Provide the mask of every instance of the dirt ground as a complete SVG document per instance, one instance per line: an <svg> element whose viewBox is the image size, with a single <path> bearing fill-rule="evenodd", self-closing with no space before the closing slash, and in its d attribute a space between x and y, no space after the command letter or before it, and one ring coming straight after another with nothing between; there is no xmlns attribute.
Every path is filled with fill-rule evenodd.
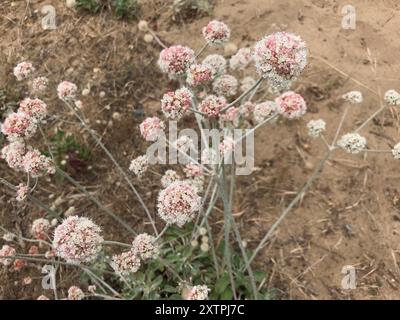
<svg viewBox="0 0 400 320"><path fill-rule="evenodd" d="M305 181L324 152L324 144L308 139L305 124L308 120L322 118L327 122L327 136L332 138L343 111L340 95L350 90L361 90L364 94L364 103L351 109L343 131L350 130L367 118L380 105L376 94L392 88L400 90L400 63L398 58L400 13L400 5L397 0L364 1L352 0L351 4L356 8L357 20L355 31L341 29L341 9L349 1L299 0L219 0L210 17L224 20L232 28L232 41L240 47L251 45L263 36L278 30L287 30L300 35L308 44L310 57L308 66L294 89L305 96L310 110L304 120L265 127L256 136L256 172L250 176L241 178L235 209L238 222L250 247L255 246ZM349 156L338 151L327 164L318 180L296 209L287 218L257 259L256 264L269 273L268 286L275 290L279 299L400 299L400 247L400 192L397 187L400 177L396 170L399 165L390 155ZM92 16L80 14L68 9L60 0L32 1L29 7L25 1L3 1L0 10L0 89L13 86L12 67L23 59L31 59L41 72L56 81L67 77L81 88L91 86L91 94L82 98L88 116L95 129L103 135L104 141L122 164L127 166L131 158L141 154L146 146L138 137L138 126L144 114L149 115L159 109L159 100L168 83L155 66L160 48L157 43L145 44L135 22L112 20L107 12ZM131 197L99 149L93 149L92 170L72 173L132 225L139 229L149 228L142 223L143 214L136 200ZM180 23L173 21L168 1L144 0L140 18L148 20L161 39L168 44L185 44L196 50L202 46L200 31L210 18L206 16ZM39 187L37 196L61 212L72 205L102 221L110 235L123 239L123 235L86 199L65 183L43 183ZM362 131L371 149L387 149L400 141L399 112L391 108ZM9 192L2 187L0 219L6 227L24 230L32 219L41 215L31 207L18 205L11 201ZM39 296L40 271L32 287L21 290L21 275L6 273L0 269L0 298L30 298ZM40 25L42 4L53 4L56 8L58 29L46 32ZM137 184L147 202L155 204L159 181L149 176ZM347 265L355 266L357 274L357 287L353 290L342 290L342 268ZM57 127L80 134L72 124L55 119L45 128L50 132ZM55 99L48 101L52 112L62 119L66 112ZM0 165L1 176L18 183L18 175L9 171L3 161ZM68 288L69 279L61 279L60 288ZM84 135L80 135L81 140L92 146L92 142ZM376 74L372 71L371 57L376 60ZM118 111L122 116L117 120L111 116ZM100 91L106 91L106 97L99 98Z"/></svg>

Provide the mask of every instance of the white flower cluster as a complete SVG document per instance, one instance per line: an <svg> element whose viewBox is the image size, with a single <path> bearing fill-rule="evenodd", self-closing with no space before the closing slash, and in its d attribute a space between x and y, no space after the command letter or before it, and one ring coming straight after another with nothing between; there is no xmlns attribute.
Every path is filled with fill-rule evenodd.
<svg viewBox="0 0 400 320"><path fill-rule="evenodd" d="M337 143L338 146L343 149L347 152L352 154L356 154L361 152L365 147L367 143L366 139L362 136L357 133L349 133L342 136Z"/></svg>
<svg viewBox="0 0 400 320"><path fill-rule="evenodd" d="M324 132L326 128L326 124L324 120L320 119L316 120L310 120L307 125L308 131L309 136L313 138L317 138L318 137Z"/></svg>

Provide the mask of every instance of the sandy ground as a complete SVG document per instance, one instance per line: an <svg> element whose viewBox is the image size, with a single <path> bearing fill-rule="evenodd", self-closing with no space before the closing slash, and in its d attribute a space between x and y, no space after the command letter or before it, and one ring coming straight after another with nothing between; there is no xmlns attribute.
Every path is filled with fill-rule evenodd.
<svg viewBox="0 0 400 320"><path fill-rule="evenodd" d="M355 31L341 29L341 9L348 1L299 0L291 1L222 0L218 2L211 16L226 21L231 27L234 41L239 47L250 45L266 34L279 30L287 30L301 35L308 44L310 55L309 65L294 89L305 96L310 110L303 121L278 124L263 129L256 136L256 164L259 170L250 177L241 178L235 209L249 247L255 246L304 182L324 153L324 145L307 138L305 123L311 119L323 118L328 122L327 135L331 140L344 108L338 96L350 90L361 90L364 94L364 103L351 109L344 126L344 132L353 129L379 107L379 93L391 88L400 89L400 65L398 61L400 6L397 1L373 1L353 0L351 4L356 8L357 22ZM396 170L399 164L388 155L348 156L338 151L327 164L317 182L279 229L257 259L256 265L269 272L268 286L276 291L279 299L399 299L400 273L399 265L400 195L397 187L400 177ZM60 1L37 1L27 8L24 1L17 1L17 7L10 7L11 1L5 1L0 11L1 52L0 83L3 88L12 85L10 74L12 66L23 58L31 60L55 80L67 75L81 87L91 84L91 95L83 99L90 118L119 160L127 164L131 155L139 155L144 147L142 142L133 138L137 133L138 113L152 114L158 107L158 101L166 83L154 65L160 48L155 44L145 44L134 23L111 20L106 13L95 16L83 16L65 8ZM211 17L205 17L186 23L174 23L164 1L146 1L142 14L167 44L181 43L196 49L201 47L199 31ZM135 200L130 198L123 186L115 188L118 181L112 168L105 162L94 163L96 171L78 177L102 196L105 202L125 215L128 221L139 228L147 228L141 222L142 214ZM367 137L370 149L388 149L399 141L398 110L388 110L361 132ZM5 189L1 194L2 208L0 218L8 227L19 226L22 230L37 213L11 203ZM38 288L21 292L19 282L22 276L0 272L0 298L26 298L38 295ZM35 11L44 3L51 3L56 7L58 28L52 32L40 29L40 13ZM62 185L65 201L58 205L58 210L65 210L73 199L84 210L95 210L88 201L80 198L69 187ZM347 265L355 266L357 274L357 287L353 290L342 290L342 268ZM149 178L142 184L147 186L145 200L154 203L158 187L157 182ZM44 199L61 187L51 183L40 187ZM111 127L106 126L115 110L124 116ZM17 176L10 173L2 162L1 174L17 181ZM68 123L51 123L49 131L58 126L68 129ZM108 93L106 99L98 99L98 93L103 90ZM57 102L51 107L63 116ZM93 74L93 68L101 68L100 74ZM109 234L120 234L110 226ZM371 60L376 60L375 72Z"/></svg>

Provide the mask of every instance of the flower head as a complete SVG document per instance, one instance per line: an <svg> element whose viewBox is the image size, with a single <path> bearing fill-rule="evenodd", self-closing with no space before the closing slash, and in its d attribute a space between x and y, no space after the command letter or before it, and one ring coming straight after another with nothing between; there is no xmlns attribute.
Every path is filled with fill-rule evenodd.
<svg viewBox="0 0 400 320"><path fill-rule="evenodd" d="M94 261L101 250L101 246L104 240L100 234L101 233L101 229L89 219L85 217L71 216L66 219L55 229L53 242L53 246L58 256L71 263L77 264Z"/></svg>
<svg viewBox="0 0 400 320"><path fill-rule="evenodd" d="M266 119L274 115L278 110L276 103L272 101L265 101L265 102L258 104L254 107L254 113L253 113L255 121L258 123L262 122Z"/></svg>
<svg viewBox="0 0 400 320"><path fill-rule="evenodd" d="M193 50L187 47L186 47L180 45L176 45L162 50L159 57L158 64L163 73L167 73L171 78L175 78L180 76L184 74L188 68L195 60L195 54Z"/></svg>
<svg viewBox="0 0 400 320"><path fill-rule="evenodd" d="M246 92L252 88L256 83L256 81L253 77L247 76L240 81L240 88L241 92Z"/></svg>
<svg viewBox="0 0 400 320"><path fill-rule="evenodd" d="M240 105L239 109L239 113L244 117L247 117L254 112L255 108L255 104L250 101L246 101L244 104Z"/></svg>
<svg viewBox="0 0 400 320"><path fill-rule="evenodd" d="M227 109L225 113L221 115L220 119L221 121L221 127L223 127L223 123L222 122L226 122L236 127L239 125L240 113L239 108L235 107L231 107Z"/></svg>
<svg viewBox="0 0 400 320"><path fill-rule="evenodd" d="M362 151L365 147L367 142L365 138L357 133L349 133L342 136L337 143L338 146L343 149L347 152L349 153L356 154Z"/></svg>
<svg viewBox="0 0 400 320"><path fill-rule="evenodd" d="M292 91L288 91L279 96L275 101L277 105L277 109L280 114L286 118L291 119L299 118L305 114L307 109L306 103L302 96Z"/></svg>
<svg viewBox="0 0 400 320"><path fill-rule="evenodd" d="M230 64L230 68L233 70L242 70L248 66L249 64L253 59L252 52L250 48L240 48L236 54L232 56L229 62Z"/></svg>
<svg viewBox="0 0 400 320"><path fill-rule="evenodd" d="M33 78L31 85L32 91L35 93L41 93L45 91L47 88L49 80L45 77L38 77L34 79Z"/></svg>
<svg viewBox="0 0 400 320"><path fill-rule="evenodd" d="M16 250L10 246L8 245L3 245L3 246L0 250L0 257L10 257L15 255L16 254ZM10 266L13 261L12 259L6 258L0 258L0 264L2 264L5 266Z"/></svg>
<svg viewBox="0 0 400 320"><path fill-rule="evenodd" d="M149 164L147 155L142 155L132 160L129 167L129 170L133 172L136 176L141 177L147 171Z"/></svg>
<svg viewBox="0 0 400 320"><path fill-rule="evenodd" d="M142 259L145 260L149 259L154 258L159 254L159 247L156 243L156 238L153 236L146 234L148 233L143 233L138 235L137 235L132 243L132 250L134 254L135 254Z"/></svg>
<svg viewBox="0 0 400 320"><path fill-rule="evenodd" d="M55 168L51 158L41 154L38 150L34 149L27 152L24 156L22 162L24 171L30 175L35 178L48 174L55 174Z"/></svg>
<svg viewBox="0 0 400 320"><path fill-rule="evenodd" d="M221 96L209 95L202 101L199 107L199 111L203 112L204 113L209 117L217 117L222 109L227 105L226 99L225 98Z"/></svg>
<svg viewBox="0 0 400 320"><path fill-rule="evenodd" d="M396 106L400 105L400 93L392 89L385 92L384 99L387 104L390 105Z"/></svg>
<svg viewBox="0 0 400 320"><path fill-rule="evenodd" d="M210 66L213 71L213 77L224 74L226 69L227 62L225 58L221 55L217 54L212 54L205 57L202 63L203 65L207 65Z"/></svg>
<svg viewBox="0 0 400 320"><path fill-rule="evenodd" d="M24 112L19 111L15 112L9 114L2 125L1 130L4 135L7 135L9 140L28 139L32 137L36 133L37 127L37 123L35 119L28 114Z"/></svg>
<svg viewBox="0 0 400 320"><path fill-rule="evenodd" d="M35 239L42 240L46 240L48 232L49 231L51 226L49 220L42 218L40 218L33 221L31 229L31 233Z"/></svg>
<svg viewBox="0 0 400 320"><path fill-rule="evenodd" d="M392 150L392 154L395 159L399 160L400 158L400 143L399 143L395 145Z"/></svg>
<svg viewBox="0 0 400 320"><path fill-rule="evenodd" d="M256 43L253 55L257 70L260 75L265 78L275 87L287 88L293 80L294 81L300 75L307 63L307 50L305 42L298 36L287 32L278 32L268 36Z"/></svg>
<svg viewBox="0 0 400 320"><path fill-rule="evenodd" d="M173 120L177 120L181 118L187 111L189 109L192 107L192 103L193 95L191 91L185 87L183 87L173 92L167 92L163 97L161 101L161 109L166 117Z"/></svg>
<svg viewBox="0 0 400 320"><path fill-rule="evenodd" d="M26 199L26 198L29 193L29 186L26 185L21 183L17 187L16 196L16 200L20 202Z"/></svg>
<svg viewBox="0 0 400 320"><path fill-rule="evenodd" d="M224 138L224 139L219 145L219 150L222 156L230 156L234 150L235 146L235 142L233 138L228 136Z"/></svg>
<svg viewBox="0 0 400 320"><path fill-rule="evenodd" d="M123 277L128 276L133 273L136 273L139 269L141 264L140 259L132 250L130 250L117 255L113 256L110 264L113 269L118 275Z"/></svg>
<svg viewBox="0 0 400 320"><path fill-rule="evenodd" d="M5 159L10 168L19 171L23 170L23 158L25 154L26 150L26 147L24 143L18 141L14 141L3 147L1 151L1 158Z"/></svg>
<svg viewBox="0 0 400 320"><path fill-rule="evenodd" d="M192 186L186 182L180 181L175 181L159 193L158 202L158 214L167 224L175 224L181 227L188 222L192 220L194 215L200 209L201 198L197 194L196 190Z"/></svg>
<svg viewBox="0 0 400 320"><path fill-rule="evenodd" d="M78 89L76 85L75 84L68 81L64 81L60 83L57 88L57 92L59 99L66 101L74 101L76 98L77 91Z"/></svg>
<svg viewBox="0 0 400 320"><path fill-rule="evenodd" d="M187 288L184 288L183 293L183 299L186 300L207 300L210 289L205 285L199 285L191 287Z"/></svg>
<svg viewBox="0 0 400 320"><path fill-rule="evenodd" d="M186 176L189 178L199 177L204 176L204 172L202 166L197 164L190 163L186 165L183 170Z"/></svg>
<svg viewBox="0 0 400 320"><path fill-rule="evenodd" d="M233 76L231 75L225 74L221 76L214 80L213 85L213 90L217 95L224 96L228 97L233 96L237 93L238 83L237 79Z"/></svg>
<svg viewBox="0 0 400 320"><path fill-rule="evenodd" d="M29 77L35 70L31 62L24 61L15 66L13 72L18 81L21 81Z"/></svg>
<svg viewBox="0 0 400 320"><path fill-rule="evenodd" d="M350 91L343 95L342 96L343 99L348 102L352 104L357 104L362 103L363 99L362 93L358 91Z"/></svg>
<svg viewBox="0 0 400 320"><path fill-rule="evenodd" d="M164 188L168 187L170 185L174 182L180 180L180 176L178 174L175 170L167 170L161 179L161 186Z"/></svg>
<svg viewBox="0 0 400 320"><path fill-rule="evenodd" d="M85 295L84 293L79 287L75 286L71 286L68 290L68 300L80 300L84 299Z"/></svg>
<svg viewBox="0 0 400 320"><path fill-rule="evenodd" d="M26 98L25 99L21 101L20 106L18 111L22 112L39 121L43 120L47 114L47 105L41 100L37 98L34 99Z"/></svg>
<svg viewBox="0 0 400 320"><path fill-rule="evenodd" d="M224 23L216 20L212 20L214 21L211 21L203 28L202 32L205 39L209 44L218 45L222 44L228 41L230 36L230 30L228 26Z"/></svg>
<svg viewBox="0 0 400 320"><path fill-rule="evenodd" d="M310 120L307 125L308 131L309 136L315 138L319 137L321 134L322 133L325 131L326 125L325 121L321 119L317 119L319 120Z"/></svg>
<svg viewBox="0 0 400 320"><path fill-rule="evenodd" d="M147 117L140 125L140 131L143 138L147 141L156 141L160 136L165 128L165 125L163 121L162 121L157 117Z"/></svg>
<svg viewBox="0 0 400 320"><path fill-rule="evenodd" d="M197 86L201 86L206 84L208 83L212 80L214 71L213 70L209 65L201 64L191 64L187 71L187 77L186 81L188 85L193 87Z"/></svg>

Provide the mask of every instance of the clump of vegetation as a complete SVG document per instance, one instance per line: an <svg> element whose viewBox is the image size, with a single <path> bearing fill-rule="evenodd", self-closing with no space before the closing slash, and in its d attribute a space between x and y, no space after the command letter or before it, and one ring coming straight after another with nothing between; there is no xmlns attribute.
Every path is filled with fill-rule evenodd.
<svg viewBox="0 0 400 320"><path fill-rule="evenodd" d="M185 20L192 19L196 17L208 15L211 11L213 7L213 0L174 0L172 7L173 8L174 16L173 15L174 20L184 19Z"/></svg>
<svg viewBox="0 0 400 320"><path fill-rule="evenodd" d="M132 18L136 17L139 11L139 5L137 0L77 0L76 4L76 8L94 14L99 13L102 9L111 8L115 15L118 19L127 18Z"/></svg>

